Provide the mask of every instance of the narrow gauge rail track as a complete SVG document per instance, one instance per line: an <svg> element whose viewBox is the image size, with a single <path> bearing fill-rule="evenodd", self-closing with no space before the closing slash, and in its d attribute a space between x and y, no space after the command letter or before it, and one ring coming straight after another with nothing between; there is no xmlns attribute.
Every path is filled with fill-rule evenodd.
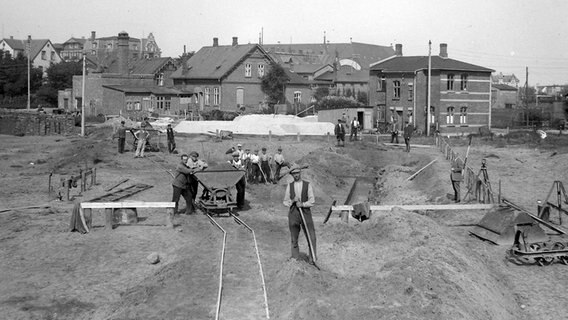
<svg viewBox="0 0 568 320"><path fill-rule="evenodd" d="M210 215L206 215L211 222L223 233L223 238L219 264L219 283L215 319L270 319L264 275L256 238L254 230L241 219L231 213L234 223L228 223L225 218L214 218Z"/></svg>

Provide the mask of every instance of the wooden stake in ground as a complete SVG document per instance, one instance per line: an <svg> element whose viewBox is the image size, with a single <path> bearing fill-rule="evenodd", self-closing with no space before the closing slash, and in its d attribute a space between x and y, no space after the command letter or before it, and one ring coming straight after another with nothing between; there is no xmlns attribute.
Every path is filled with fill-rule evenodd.
<svg viewBox="0 0 568 320"><path fill-rule="evenodd" d="M0 213L9 211L13 211L26 209L41 208L50 208L51 206L46 204L44 205L39 205L20 207L10 208L0 209Z"/></svg>

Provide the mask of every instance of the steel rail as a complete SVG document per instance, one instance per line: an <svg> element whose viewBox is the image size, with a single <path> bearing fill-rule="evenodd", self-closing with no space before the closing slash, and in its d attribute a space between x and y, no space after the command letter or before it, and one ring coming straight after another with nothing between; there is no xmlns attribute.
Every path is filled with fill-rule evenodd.
<svg viewBox="0 0 568 320"><path fill-rule="evenodd" d="M259 271L262 284L263 292L265 303L265 307L266 315L267 319L271 319L270 318L268 303L267 293L264 275L261 261L257 242L254 230L247 224L241 219L235 215L231 213L230 214L237 223L243 226L251 232L252 234L255 247L255 250L259 267Z"/></svg>
<svg viewBox="0 0 568 320"><path fill-rule="evenodd" d="M223 243L220 260L219 281L219 286L217 300L216 312L215 316L215 320L219 319L220 310L222 297L223 279L223 270L225 253L227 233L209 214L205 214L212 224L213 224L223 232Z"/></svg>

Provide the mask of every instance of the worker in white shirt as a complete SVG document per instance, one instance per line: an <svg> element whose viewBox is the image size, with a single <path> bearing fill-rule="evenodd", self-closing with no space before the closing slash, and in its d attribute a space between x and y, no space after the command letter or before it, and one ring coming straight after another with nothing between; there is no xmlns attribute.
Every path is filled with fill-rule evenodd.
<svg viewBox="0 0 568 320"><path fill-rule="evenodd" d="M276 154L273 157L275 165L275 174L273 178L273 183L276 184L280 178L280 176L281 168L285 166L289 166L289 164L285 159L282 153L282 147L279 147Z"/></svg>
<svg viewBox="0 0 568 320"><path fill-rule="evenodd" d="M236 200L238 209L241 210L244 208L246 180L244 175L236 184L237 195ZM233 158L230 163L235 169L239 170L244 171L245 169L243 162L240 158L240 155L238 151L236 151L232 154Z"/></svg>
<svg viewBox="0 0 568 320"><path fill-rule="evenodd" d="M204 160L198 159L199 155L197 152L193 151L189 154L189 158L187 162L187 166L193 173L204 170L209 166ZM192 194L192 200L195 201L197 193L198 187L198 181L196 177L191 173L188 180L190 190Z"/></svg>
<svg viewBox="0 0 568 320"><path fill-rule="evenodd" d="M253 154L250 155L251 172L251 176L250 178L252 183L255 184L259 182L261 173L260 170L260 158L258 154L260 150L256 149L255 149Z"/></svg>

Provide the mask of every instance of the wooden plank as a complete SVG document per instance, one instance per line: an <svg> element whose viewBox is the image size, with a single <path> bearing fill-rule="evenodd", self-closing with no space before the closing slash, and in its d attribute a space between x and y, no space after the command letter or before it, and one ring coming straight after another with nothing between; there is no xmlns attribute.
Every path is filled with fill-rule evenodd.
<svg viewBox="0 0 568 320"><path fill-rule="evenodd" d="M83 209L90 209L113 208L117 209L122 208L175 208L175 202L154 202L130 201L128 202L84 202L80 204Z"/></svg>
<svg viewBox="0 0 568 320"><path fill-rule="evenodd" d="M536 221L557 232L563 234L568 234L568 232L560 228L553 225L548 222L541 219L537 216L526 210L522 208L508 200L504 198L501 200L506 204L515 209L523 212L527 214L533 218Z"/></svg>
<svg viewBox="0 0 568 320"><path fill-rule="evenodd" d="M430 145L425 145L411 144L411 147L422 148L431 148L436 146ZM383 143L384 145L389 146L397 146L404 147L407 146L403 143L395 144L397 143Z"/></svg>
<svg viewBox="0 0 568 320"><path fill-rule="evenodd" d="M113 228L113 209L111 208L106 208L105 211L105 230L112 230Z"/></svg>
<svg viewBox="0 0 568 320"><path fill-rule="evenodd" d="M107 192L115 188L123 183L128 181L129 179L127 178L125 179L124 179L120 181L114 185L113 185L108 188L104 190L107 191Z"/></svg>
<svg viewBox="0 0 568 320"><path fill-rule="evenodd" d="M371 205L370 208L371 211L389 211L396 207L406 210L412 211L415 210L486 210L494 208L497 205L493 204L448 204L442 205L428 204L426 205ZM348 205L341 205L339 206L332 206L332 211L352 211L354 206Z"/></svg>
<svg viewBox="0 0 568 320"><path fill-rule="evenodd" d="M43 205L37 205L21 207L10 208L0 209L0 212L14 211L26 209L41 208L50 208L51 206L47 204Z"/></svg>
<svg viewBox="0 0 568 320"><path fill-rule="evenodd" d="M438 160L436 159L433 160L425 166L412 175L407 179L409 181L413 179L420 173L432 164Z"/></svg>

